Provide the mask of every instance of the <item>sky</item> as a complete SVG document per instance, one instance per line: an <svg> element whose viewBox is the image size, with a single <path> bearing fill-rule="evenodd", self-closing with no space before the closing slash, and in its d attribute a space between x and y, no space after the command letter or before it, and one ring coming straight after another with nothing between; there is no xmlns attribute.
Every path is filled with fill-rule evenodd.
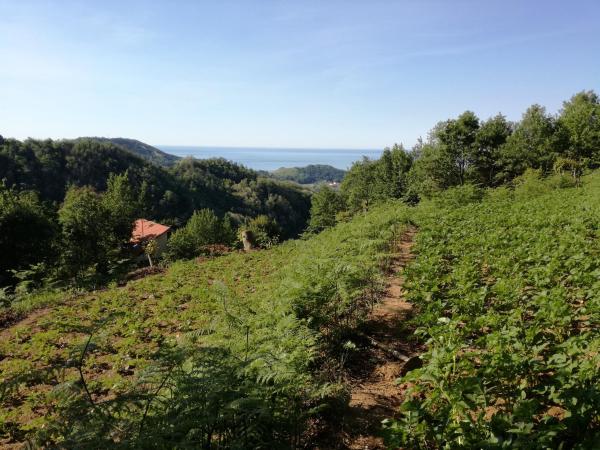
<svg viewBox="0 0 600 450"><path fill-rule="evenodd" d="M62 139L83 136L130 137L155 145L235 146L379 149L397 142L410 147L439 121L454 117L468 109L484 119L501 112L516 121L528 106L538 102L554 114L572 94L588 88L600 93L600 2L596 0L475 0L313 0L111 1L48 1L0 0L0 134L6 137Z"/></svg>

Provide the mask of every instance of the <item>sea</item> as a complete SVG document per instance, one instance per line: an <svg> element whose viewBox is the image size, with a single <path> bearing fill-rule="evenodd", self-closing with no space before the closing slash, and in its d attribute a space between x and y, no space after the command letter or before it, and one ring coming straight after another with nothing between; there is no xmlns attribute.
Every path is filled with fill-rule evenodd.
<svg viewBox="0 0 600 450"><path fill-rule="evenodd" d="M320 164L329 165L341 169L348 169L356 161L361 159L365 156L374 160L381 156L382 150L366 149L317 149L295 148L266 148L244 147L207 147L158 145L156 147L165 152L181 157L192 156L199 159L221 157L241 164L251 169L271 171L283 167L301 167L311 164Z"/></svg>

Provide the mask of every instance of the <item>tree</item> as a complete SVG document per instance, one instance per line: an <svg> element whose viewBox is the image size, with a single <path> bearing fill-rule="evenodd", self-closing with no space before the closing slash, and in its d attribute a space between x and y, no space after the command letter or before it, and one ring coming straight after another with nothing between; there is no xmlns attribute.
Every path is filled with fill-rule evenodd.
<svg viewBox="0 0 600 450"><path fill-rule="evenodd" d="M395 144L392 148L385 148L381 157L377 162L379 169L379 173L378 184L376 188L378 197L393 198L399 198L403 196L407 187L407 177L413 161L412 156L406 151L402 145Z"/></svg>
<svg viewBox="0 0 600 450"><path fill-rule="evenodd" d="M136 197L129 182L127 171L121 175L110 174L107 183L107 190L102 196L102 205L107 212L109 225L111 231L110 237L114 239L112 246L117 246L129 240L134 226L134 222L137 216L137 209Z"/></svg>
<svg viewBox="0 0 600 450"><path fill-rule="evenodd" d="M62 228L62 270L67 277L74 277L80 281L89 276L94 280L105 276L118 265L119 261L124 258L124 246L130 240L135 218L135 198L128 183L127 174L118 176L110 175L108 182L108 189L105 194L100 194L90 187L71 187L67 192L65 199L59 211L59 222Z"/></svg>
<svg viewBox="0 0 600 450"><path fill-rule="evenodd" d="M87 271L93 275L108 273L110 247L107 243L113 241L112 236L107 237L111 232L108 212L103 204L101 196L90 187L77 188L72 186L67 192L64 203L59 211L59 222L62 228L62 269L66 277L82 277Z"/></svg>
<svg viewBox="0 0 600 450"><path fill-rule="evenodd" d="M441 148L440 144L428 143L419 142L413 150L413 163L407 177L407 189L406 196L409 201L415 202L424 197L428 198L440 191L456 185L461 184L455 162L448 153Z"/></svg>
<svg viewBox="0 0 600 450"><path fill-rule="evenodd" d="M348 205L351 211L367 210L371 204L383 197L377 188L380 173L378 163L365 157L362 161L358 161L353 164L341 184L341 191L347 200Z"/></svg>
<svg viewBox="0 0 600 450"><path fill-rule="evenodd" d="M16 270L23 270L34 264L51 261L54 257L53 246L57 231L57 224L51 210L41 203L34 192L19 192L5 187L3 183L0 183L0 287L9 284L14 280L9 271Z"/></svg>
<svg viewBox="0 0 600 450"><path fill-rule="evenodd" d="M144 250L145 255L146 253L150 267L153 267L153 258L156 256L158 249L157 241L154 239L150 239L149 241L145 243Z"/></svg>
<svg viewBox="0 0 600 450"><path fill-rule="evenodd" d="M345 202L343 196L338 192L325 185L324 185L315 192L312 197L311 214L309 225L309 230L316 232L322 231L324 229L334 226L336 223L336 215L346 208Z"/></svg>
<svg viewBox="0 0 600 450"><path fill-rule="evenodd" d="M592 91L584 91L575 95L568 101L563 103L563 107L558 120L559 125L564 129L567 135L566 154L567 158L580 163L587 159L594 168L600 166L600 104L598 95Z"/></svg>
<svg viewBox="0 0 600 450"><path fill-rule="evenodd" d="M500 161L501 169L497 177L501 181L506 181L522 174L527 168L540 169L545 173L549 173L553 167L554 161L559 154L560 142L560 135L556 133L556 122L551 116L547 115L544 107L535 104L527 109L514 131L507 139L506 143L500 148Z"/></svg>
<svg viewBox="0 0 600 450"><path fill-rule="evenodd" d="M499 169L500 149L506 142L512 132L512 126L501 113L483 122L477 132L474 151L472 155L472 178L474 182L489 186L494 184L495 177Z"/></svg>
<svg viewBox="0 0 600 450"><path fill-rule="evenodd" d="M445 157L452 161L455 167L458 183L462 185L466 180L468 170L473 161L476 150L476 143L477 133L479 129L479 120L473 112L466 111L454 120L449 120L438 125L434 132L434 138L440 145L440 150L446 154Z"/></svg>

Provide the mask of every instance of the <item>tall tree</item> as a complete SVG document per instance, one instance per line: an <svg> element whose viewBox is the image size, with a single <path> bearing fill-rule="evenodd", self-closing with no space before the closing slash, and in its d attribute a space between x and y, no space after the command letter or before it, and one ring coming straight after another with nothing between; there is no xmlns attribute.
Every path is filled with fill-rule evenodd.
<svg viewBox="0 0 600 450"><path fill-rule="evenodd" d="M128 183L127 174L118 176L110 175L108 182L108 189L104 194L100 194L90 187L72 187L68 190L59 212L59 222L62 228L62 269L66 277L75 277L82 280L89 275L93 278L106 276L124 256L124 246L131 237L135 216L135 198Z"/></svg>
<svg viewBox="0 0 600 450"><path fill-rule="evenodd" d="M413 150L413 155L414 161L408 174L407 179L407 197L412 201L417 201L421 198L427 198L440 191L456 185L460 184L460 179L455 160L442 147L439 143L430 142L424 143L420 141Z"/></svg>
<svg viewBox="0 0 600 450"><path fill-rule="evenodd" d="M364 159L353 164L341 183L341 191L347 199L348 205L351 211L367 210L372 204L385 196L379 190L377 185L381 186L378 182L380 173L377 161L373 161L365 157Z"/></svg>
<svg viewBox="0 0 600 450"><path fill-rule="evenodd" d="M473 181L487 186L491 186L495 183L495 178L499 170L500 149L506 142L512 131L512 126L501 113L483 122L477 132L474 152L472 156L472 169L471 173Z"/></svg>
<svg viewBox="0 0 600 450"><path fill-rule="evenodd" d="M560 151L560 136L556 131L556 122L553 117L547 114L544 106L534 105L527 109L511 136L507 138L506 144L500 149L500 163L502 167L501 172L498 176L503 182L523 173L527 168L540 169L547 174L552 168L555 160Z"/></svg>
<svg viewBox="0 0 600 450"><path fill-rule="evenodd" d="M107 274L109 261L109 249L107 245L107 234L111 233L107 211L102 202L102 197L90 187L77 188L72 186L67 192L64 202L59 211L59 221L62 228L62 269L66 277L78 277L89 271L95 274Z"/></svg>
<svg viewBox="0 0 600 450"><path fill-rule="evenodd" d="M381 195L390 198L399 198L403 196L407 187L407 176L413 162L412 157L404 148L401 144L395 144L392 148L388 148L384 149L382 156L378 161L381 185L378 189Z"/></svg>
<svg viewBox="0 0 600 450"><path fill-rule="evenodd" d="M598 95L593 91L583 91L575 95L568 101L563 103L563 107L558 120L559 125L563 128L566 133L566 156L578 162L589 161L592 167L596 167L600 166L600 103Z"/></svg>
<svg viewBox="0 0 600 450"><path fill-rule="evenodd" d="M136 197L128 178L128 171L120 175L110 174L107 183L107 190L102 196L102 204L107 212L109 225L111 230L110 237L114 239L113 246L116 247L129 240L134 226L134 222L138 214L138 205L136 202Z"/></svg>
<svg viewBox="0 0 600 450"><path fill-rule="evenodd" d="M439 125L435 132L435 137L441 146L441 150L445 152L447 156L455 165L459 184L464 184L467 179L467 171L473 161L474 155L476 151L476 140L479 127L479 120L473 112L469 111L465 111L456 119L449 120Z"/></svg>

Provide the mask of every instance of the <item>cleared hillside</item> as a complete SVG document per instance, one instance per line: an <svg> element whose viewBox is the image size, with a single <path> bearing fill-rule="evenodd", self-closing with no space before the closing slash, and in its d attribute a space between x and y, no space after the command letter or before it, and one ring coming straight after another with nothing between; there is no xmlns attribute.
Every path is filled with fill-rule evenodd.
<svg viewBox="0 0 600 450"><path fill-rule="evenodd" d="M307 429L307 420L343 394L338 376L345 359L338 355L344 334L356 326L382 291L382 275L389 262L389 249L401 231L409 209L399 203L377 209L309 239L285 243L270 250L244 254L240 253L207 261L178 262L170 267L166 273L87 295L65 298L63 294L40 296L20 306L31 310L37 300L47 306L30 312L25 319L1 331L2 414L0 424L3 444L32 440L39 444L92 447L121 446L171 448L175 443L202 446L214 441L226 446L249 447L297 444Z"/></svg>
<svg viewBox="0 0 600 450"><path fill-rule="evenodd" d="M394 247L409 221L417 227L415 257L406 269L403 290L413 309L413 318L397 324L413 349L422 349L422 364L400 380L400 411L384 425L388 446L413 448L594 448L600 437L600 173L583 177L583 187L572 187L570 178L553 177L543 182L530 172L510 186L484 191L468 186L451 189L413 209L399 202L388 202L318 235L249 254L238 253L212 260L177 262L163 274L82 296L49 295L31 298L20 306L31 311L22 321L2 330L0 370L2 377L2 444L32 441L39 444L78 447L170 448L177 446L240 448L286 448L310 445L343 429L349 401L347 371L366 365L370 343L363 335L363 320L382 297Z"/></svg>
<svg viewBox="0 0 600 450"><path fill-rule="evenodd" d="M483 201L476 201L476 193L469 188L450 191L440 199L416 209L414 217L420 228L414 250L418 256L407 272L408 299L417 309L414 324L418 327L416 333L428 349L422 356L424 367L410 373L404 380L405 396L401 420L388 424L389 445L410 448L599 448L600 439L600 172L586 178L582 188L560 188L568 179L555 178L544 182L530 174L517 181L516 189L501 188L487 193Z"/></svg>

